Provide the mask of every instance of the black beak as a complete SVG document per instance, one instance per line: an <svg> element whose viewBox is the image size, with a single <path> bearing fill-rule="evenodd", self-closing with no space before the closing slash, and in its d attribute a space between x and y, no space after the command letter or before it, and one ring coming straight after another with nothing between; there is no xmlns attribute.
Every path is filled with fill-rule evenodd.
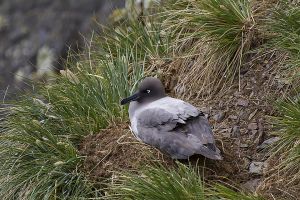
<svg viewBox="0 0 300 200"><path fill-rule="evenodd" d="M139 99L140 97L140 93L138 92L136 93L131 96L121 100L121 105L124 105L132 101L135 101Z"/></svg>

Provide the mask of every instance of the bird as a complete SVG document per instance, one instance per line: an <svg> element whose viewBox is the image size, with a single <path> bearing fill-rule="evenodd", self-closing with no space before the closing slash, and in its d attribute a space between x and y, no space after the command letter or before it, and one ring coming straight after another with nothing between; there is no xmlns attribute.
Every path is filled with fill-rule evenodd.
<svg viewBox="0 0 300 200"><path fill-rule="evenodd" d="M140 83L136 92L132 95L121 100L121 105L129 104L129 116L132 131L138 139L145 143L158 149L162 152L170 155L172 159L189 159L190 156L199 154L213 160L223 160L222 156L220 155L220 151L216 146L212 130L207 119L204 114L194 106L189 103L179 99L173 98L167 95L164 87L162 83L158 78L152 77L146 77Z"/></svg>

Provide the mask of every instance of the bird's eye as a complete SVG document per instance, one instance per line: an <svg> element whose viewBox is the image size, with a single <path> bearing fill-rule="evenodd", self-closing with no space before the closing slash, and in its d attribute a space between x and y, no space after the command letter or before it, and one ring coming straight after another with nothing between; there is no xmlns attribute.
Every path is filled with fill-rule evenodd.
<svg viewBox="0 0 300 200"><path fill-rule="evenodd" d="M150 90L148 89L147 88L146 93L150 93Z"/></svg>

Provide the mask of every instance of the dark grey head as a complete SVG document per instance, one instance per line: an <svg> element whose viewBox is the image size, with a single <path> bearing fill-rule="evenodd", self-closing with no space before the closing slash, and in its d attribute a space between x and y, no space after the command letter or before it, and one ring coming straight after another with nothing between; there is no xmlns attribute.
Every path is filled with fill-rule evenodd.
<svg viewBox="0 0 300 200"><path fill-rule="evenodd" d="M121 101L121 105L127 104L128 103L132 101L136 101L140 103L149 102L151 102L157 100L166 96L164 87L162 83L159 79L152 77L146 77L140 84L138 89L136 93L129 97L124 99Z"/></svg>

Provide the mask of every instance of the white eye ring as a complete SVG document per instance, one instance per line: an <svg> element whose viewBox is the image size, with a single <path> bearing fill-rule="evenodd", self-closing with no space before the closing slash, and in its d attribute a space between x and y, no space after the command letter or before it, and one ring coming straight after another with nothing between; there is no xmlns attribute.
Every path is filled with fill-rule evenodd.
<svg viewBox="0 0 300 200"><path fill-rule="evenodd" d="M152 92L150 90L146 90L147 94L148 93Z"/></svg>

